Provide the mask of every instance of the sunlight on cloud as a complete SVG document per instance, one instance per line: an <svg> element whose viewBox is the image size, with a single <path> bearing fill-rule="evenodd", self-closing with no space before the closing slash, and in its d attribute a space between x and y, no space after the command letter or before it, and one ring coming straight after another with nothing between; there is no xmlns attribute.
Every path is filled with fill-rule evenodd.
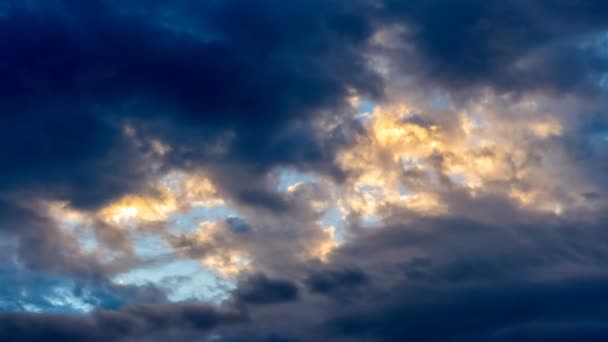
<svg viewBox="0 0 608 342"><path fill-rule="evenodd" d="M294 227L292 232L277 228L291 225L293 218L253 215L242 208L229 208L213 181L200 172L171 171L163 176L146 192L126 195L94 213L80 212L71 208L67 202L49 202L48 214L64 226L86 226L98 219L109 226L127 230L148 225L162 225L162 231L150 231L156 238L166 242L166 251L154 252L147 237L137 237L130 232L136 254L145 258L174 251L186 258L192 258L220 278L233 279L241 274L256 271L259 263L266 264L273 250L281 251L281 246L271 246L267 252L257 246L276 234L283 241L291 241L291 257L300 260L316 259L326 263L348 234L346 230L355 221L368 228L376 226L395 211L427 216L439 216L451 213L450 192L462 191L473 197L488 194L505 197L519 207L560 216L571 207L586 205L573 194L585 186L585 180L573 173L572 184L561 184L557 181L568 169L551 167L565 161L557 139L566 133L565 118L544 107L542 98L529 97L514 101L489 93L459 108L429 106L423 101L397 101L382 104L367 102L353 93L349 99L354 111L366 109L370 113L362 123L365 133L355 137L356 143L339 151L336 162L348 174L344 182L336 182L314 172L277 168L275 189L289 204L299 207L305 227ZM230 230L229 216L239 217L246 230L241 233ZM260 231L250 231L249 218L260 227ZM158 142L157 153L165 151ZM217 210L216 214L205 214L207 210ZM199 215L195 213L195 208L204 208Z"/></svg>
<svg viewBox="0 0 608 342"><path fill-rule="evenodd" d="M412 210L421 211L428 213L441 212L441 208L432 194L422 192L406 193L402 192L403 185L401 180L403 171L402 165L407 165L408 170L425 172L426 165L422 164L422 158L429 156L442 145L441 133L436 125L431 125L427 127L412 120L402 117L402 113L408 113L409 109L403 105L399 105L392 108L378 107L374 109L373 119L368 126L368 136L362 137L354 148L345 151L340 155L338 160L342 167L347 170L353 175L350 182L346 186L344 195L340 201L340 207L343 212L349 213L353 212L365 216L377 215L386 205L397 205L404 206Z"/></svg>
<svg viewBox="0 0 608 342"><path fill-rule="evenodd" d="M345 185L338 205L345 215L355 214L364 218L379 215L388 207L400 207L426 215L440 215L449 211L449 205L442 197L451 189L465 189L472 197L484 193L504 196L513 200L518 205L525 208L560 215L569 205L576 206L584 204L572 200L580 189L551 181L558 171L553 165L564 161L564 154L558 141L549 140L564 134L563 118L543 106L543 98L525 98L518 101L487 93L477 101L461 108L456 114L457 121L446 119L445 115L416 102L377 105L374 109L371 121L366 124L367 134L359 138L358 143L338 155L338 162L351 176ZM584 186L585 180L579 177L576 186ZM570 201L564 198L564 194L571 196Z"/></svg>
<svg viewBox="0 0 608 342"><path fill-rule="evenodd" d="M118 225L135 221L148 222L154 222L163 221L172 213L178 210L178 206L177 199L167 189L163 189L159 197L146 197L135 195L128 195L118 201L111 204L101 210L99 214L106 223Z"/></svg>
<svg viewBox="0 0 608 342"><path fill-rule="evenodd" d="M166 221L169 216L192 206L213 206L223 204L223 200L219 197L215 187L208 178L200 175L188 175L178 172L171 172L162 178L154 188L152 193L146 196L140 195L128 195L100 210L99 214L103 221L109 224L117 225L136 222L159 222Z"/></svg>
<svg viewBox="0 0 608 342"><path fill-rule="evenodd" d="M311 258L319 260L323 262L328 262L330 258L331 254L339 245L339 244L336 238L336 229L334 226L330 226L323 229L323 235L324 239L314 246L311 252Z"/></svg>
<svg viewBox="0 0 608 342"><path fill-rule="evenodd" d="M233 238L231 234L226 234L224 226L217 222L210 221L201 223L196 234L197 242L202 246L206 246L209 250L203 257L201 261L203 265L225 277L232 278L236 276L240 273L250 268L250 259L245 253L234 246ZM221 248L215 248L217 244Z"/></svg>
<svg viewBox="0 0 608 342"><path fill-rule="evenodd" d="M585 187L585 179L564 166L567 162L558 140L566 133L566 118L543 106L543 99L532 96L515 101L489 93L456 109L453 103L449 106L435 106L436 94L429 104L421 99L396 101L380 104L363 100L353 93L348 99L353 109L353 114L363 126L363 134L356 135L354 144L340 150L335 161L347 174L343 182L337 182L321 174L290 168L276 168L273 188L287 203L298 208L298 219L288 215L261 215L241 206L229 206L212 180L201 172L172 171L159 178L146 192L126 195L93 213L81 212L70 207L69 203L59 201L47 203L48 214L64 227L88 226L99 220L110 227L129 231L136 255L147 260L175 252L179 258L196 262L208 275L196 281L210 287L205 293L226 293L211 283L221 281L232 282L241 275L256 272L271 264L281 265L272 255L289 252L291 260L330 262L333 253L348 237L348 229L354 223L369 229L378 226L394 212L435 217L452 214L451 192L462 192L474 197L485 195L500 196L525 209L559 216L573 207L586 205L583 200L576 200L576 193ZM181 279L181 274L169 274L167 266L159 265L124 272L116 280L128 284L158 283L170 278ZM170 298L205 295L184 286ZM167 153L167 147L157 142L152 145L157 154ZM557 181L569 174L571 184L563 184ZM147 226L162 226L161 230L134 229Z"/></svg>
<svg viewBox="0 0 608 342"><path fill-rule="evenodd" d="M112 256L121 255L123 246L112 243L101 246L97 244L98 235L113 229L125 232L135 256L141 259L142 265L123 271L113 279L118 284L143 285L147 283L158 284L172 277L182 277L184 272L192 270L192 266L176 267L181 259L188 260L188 256L178 256L162 261L164 257L174 253L173 248L166 240L170 235L195 228L208 214L222 219L233 212L224 206L224 202L210 179L200 174L190 174L174 171L162 177L158 181L149 191L141 194L129 194L107 205L95 212L80 211L73 208L66 201L52 201L44 203L48 216L68 233L76 236L83 249L100 254L108 265L121 260ZM203 270L215 272L222 278L231 278L248 268L249 261L240 251L218 249L217 254L206 255L197 262ZM175 285L169 294L171 300L187 299L187 296L206 300L210 293L222 297L226 291L215 287L214 282L220 281L213 276L208 275L202 278L188 273L183 284ZM210 238L211 231L200 229L198 238L202 241ZM193 283L206 285L206 289L200 288L198 294L195 288L187 289L188 284ZM158 226L154 229L138 229L150 224ZM171 230L176 223L180 225L175 233ZM194 227L182 227L185 223ZM224 208L216 213L218 207ZM164 227L159 232L158 227Z"/></svg>

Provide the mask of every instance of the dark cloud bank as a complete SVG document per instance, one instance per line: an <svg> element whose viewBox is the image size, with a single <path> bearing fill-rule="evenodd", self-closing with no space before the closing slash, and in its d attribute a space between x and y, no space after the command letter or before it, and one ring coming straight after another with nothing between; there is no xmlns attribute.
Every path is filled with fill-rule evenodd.
<svg viewBox="0 0 608 342"><path fill-rule="evenodd" d="M496 204L506 215L491 223L477 217L390 221L373 231L354 229L357 237L339 248L329 264L294 265L289 276L260 274L240 280L230 299L218 307L199 303L169 303L157 289L114 289L108 280L111 272L85 252L37 209L43 199L62 199L81 209L97 208L125 193L146 190L149 179L167 168L208 169L225 194L234 202L271 211L296 210L267 184L271 169L281 165L317 171L339 180L345 176L334 162L335 153L361 130L357 123L346 118L348 92L379 100L388 81L367 64L366 56L378 53L369 39L382 26L405 25L408 29L398 37L412 48L387 50L396 79L412 77L422 89L436 87L465 96L484 86L506 94L531 90L604 101L601 79L606 71L606 41L600 37L608 25L608 5L603 1L251 1L52 1L0 1L0 233L4 242L0 260L6 267L7 298L21 282L9 280L31 271L70 277L80 286L93 283L112 293L116 304L82 315L6 311L0 314L0 341L555 341L608 341L608 273L608 240L605 217L594 214L583 217L546 218ZM328 134L317 132L315 120L337 117L343 123ZM490 200L476 198L460 206L473 210L495 210ZM605 116L596 109L593 127L584 127L584 132L605 128ZM149 140L156 137L173 148L159 156ZM583 158L582 166L605 170L605 159ZM250 230L245 222L228 222L235 230ZM575 145L575 153L585 154L586 146Z"/></svg>

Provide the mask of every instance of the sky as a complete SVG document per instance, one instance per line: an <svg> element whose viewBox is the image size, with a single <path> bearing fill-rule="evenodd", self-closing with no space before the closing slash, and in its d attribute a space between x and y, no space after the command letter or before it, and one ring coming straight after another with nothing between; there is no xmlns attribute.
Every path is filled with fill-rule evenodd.
<svg viewBox="0 0 608 342"><path fill-rule="evenodd" d="M0 0L0 341L97 341L288 342L330 341L345 342L408 341L427 342L567 342L608 341L608 2L601 0L274 0L252 1L222 0Z"/></svg>

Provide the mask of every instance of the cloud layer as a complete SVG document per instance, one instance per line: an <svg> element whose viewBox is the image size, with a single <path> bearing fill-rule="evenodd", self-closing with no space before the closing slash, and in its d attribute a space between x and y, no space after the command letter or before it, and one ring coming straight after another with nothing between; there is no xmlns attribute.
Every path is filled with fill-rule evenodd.
<svg viewBox="0 0 608 342"><path fill-rule="evenodd" d="M602 341L608 338L605 310L608 250L606 222L608 118L605 113L608 72L608 6L602 1L367 1L196 1L32 0L0 3L0 229L0 280L0 340L15 341L496 341Z"/></svg>

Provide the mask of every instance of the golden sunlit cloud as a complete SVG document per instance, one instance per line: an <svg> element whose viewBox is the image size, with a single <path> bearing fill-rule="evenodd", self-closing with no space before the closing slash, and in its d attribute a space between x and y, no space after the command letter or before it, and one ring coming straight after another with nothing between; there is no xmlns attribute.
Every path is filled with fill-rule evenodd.
<svg viewBox="0 0 608 342"><path fill-rule="evenodd" d="M154 188L150 195L127 195L101 209L97 214L105 223L117 225L133 222L162 222L167 220L170 215L194 206L212 206L224 204L215 187L209 179L200 175L188 175L178 172L171 172L162 178Z"/></svg>
<svg viewBox="0 0 608 342"><path fill-rule="evenodd" d="M134 221L145 222L158 222L166 220L168 216L178 210L178 205L177 200L168 189L164 189L158 197L147 197L136 195L128 195L117 201L107 206L100 211L99 215L103 221L109 224L113 224L118 225Z"/></svg>
<svg viewBox="0 0 608 342"><path fill-rule="evenodd" d="M343 150L337 158L341 167L349 172L350 178L342 190L339 206L345 215L353 213L363 217L382 216L382 210L389 206L396 206L427 215L439 215L450 211L441 194L451 187L462 188L474 196L486 192L512 199L518 205L529 209L560 214L566 207L564 199L560 199L557 189L566 185L552 183L541 175L553 172L550 162L561 157L558 145L540 145L543 140L564 134L564 128L560 119L543 110L538 100L523 99L507 107L499 105L503 99L490 94L486 95L459 112L457 124L449 120L440 120L437 114L427 108L418 108L415 103L382 104L375 107L370 120L366 125L367 134L359 138L357 144L351 148ZM514 113L505 119L505 109ZM531 189L520 190L522 183Z"/></svg>
<svg viewBox="0 0 608 342"><path fill-rule="evenodd" d="M318 244L314 245L310 252L310 258L315 259L321 260L323 262L327 262L330 258L331 253L339 246L335 236L336 227L330 226L322 230L323 238Z"/></svg>

